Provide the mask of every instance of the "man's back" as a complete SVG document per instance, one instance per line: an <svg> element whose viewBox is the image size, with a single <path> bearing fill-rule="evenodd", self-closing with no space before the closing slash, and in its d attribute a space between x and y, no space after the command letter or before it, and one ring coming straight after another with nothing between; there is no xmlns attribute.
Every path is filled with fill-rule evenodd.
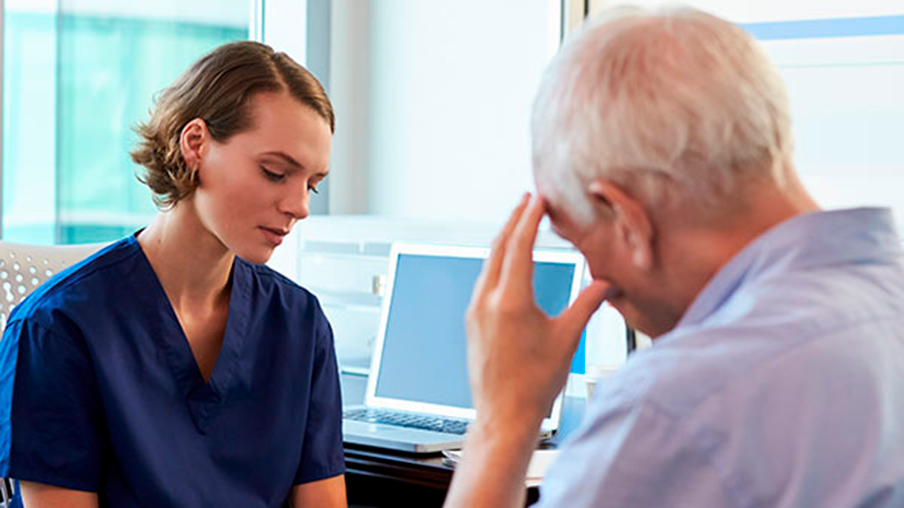
<svg viewBox="0 0 904 508"><path fill-rule="evenodd" d="M791 109L781 75L748 32L726 20L690 8L614 9L589 23L563 45L548 68L533 107L531 156L538 198L519 205L500 234L474 295L468 316L469 368L477 413L447 499L448 507L517 506L538 420L561 383L590 311L606 299L632 326L654 338L654 348L633 355L621 373L603 383L588 409L583 427L572 435L544 482L539 505L575 508L610 506L841 508L904 506L904 397L897 396L904 384L904 276L901 246L889 211L870 209L824 212L804 186L794 166ZM529 252L544 212L557 233L583 253L594 278L568 310L555 317L542 315L530 299Z"/></svg>
<svg viewBox="0 0 904 508"><path fill-rule="evenodd" d="M756 240L720 270L696 299L674 330L658 339L655 346L632 357L621 374L600 388L577 435L565 446L568 460L557 463L540 496L546 506L658 506L881 507L904 506L904 399L899 395L904 382L904 266L900 246L888 212L867 209L804 215L783 223Z"/></svg>

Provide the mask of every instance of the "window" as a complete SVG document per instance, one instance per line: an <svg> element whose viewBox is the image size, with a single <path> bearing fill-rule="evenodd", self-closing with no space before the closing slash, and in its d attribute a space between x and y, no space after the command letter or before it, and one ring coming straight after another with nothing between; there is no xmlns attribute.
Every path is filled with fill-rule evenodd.
<svg viewBox="0 0 904 508"><path fill-rule="evenodd" d="M795 142L795 164L803 183L822 207L887 206L893 210L899 228L904 226L904 199L900 190L904 185L904 143L900 142L901 122L904 112L904 5L886 0L864 0L857 2L841 2L764 0L759 2L695 0L687 3L740 24L757 38L783 77L788 89ZM658 0L641 0L635 4L654 6L665 3Z"/></svg>
<svg viewBox="0 0 904 508"><path fill-rule="evenodd" d="M254 0L215 0L135 2L119 2L112 0L6 0L3 16L3 197L2 230L4 240L31 243L75 243L114 240L148 223L155 212L148 189L135 179L136 167L127 155L136 139L132 126L146 119L154 94L174 80L189 64L214 47L230 41L249 38Z"/></svg>

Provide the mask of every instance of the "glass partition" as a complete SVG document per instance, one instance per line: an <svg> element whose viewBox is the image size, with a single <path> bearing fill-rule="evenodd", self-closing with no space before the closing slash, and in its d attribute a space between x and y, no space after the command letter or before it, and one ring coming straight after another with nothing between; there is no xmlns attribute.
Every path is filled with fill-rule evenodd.
<svg viewBox="0 0 904 508"><path fill-rule="evenodd" d="M33 243L76 243L114 240L146 224L155 212L148 189L135 179L136 168L127 155L136 139L132 126L146 118L155 93L175 79L193 60L222 43L248 38L253 0L118 2L110 0L60 0L56 1L6 0L4 13L3 76L3 240Z"/></svg>

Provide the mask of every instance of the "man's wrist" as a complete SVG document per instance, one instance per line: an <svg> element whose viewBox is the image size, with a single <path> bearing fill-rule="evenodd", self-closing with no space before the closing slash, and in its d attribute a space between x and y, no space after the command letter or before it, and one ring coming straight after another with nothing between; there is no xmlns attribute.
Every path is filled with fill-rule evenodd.
<svg viewBox="0 0 904 508"><path fill-rule="evenodd" d="M471 425L466 438L462 459L458 466L448 493L445 507L507 507L524 506L524 479L531 455L537 444L539 424L534 424L517 417L506 419L491 419L485 414Z"/></svg>
<svg viewBox="0 0 904 508"><path fill-rule="evenodd" d="M519 416L515 416L503 418L499 417L484 417L478 416L471 426L469 432L475 440L487 444L498 444L505 447L512 447L527 443L534 447L539 437L539 431L541 420L527 419Z"/></svg>

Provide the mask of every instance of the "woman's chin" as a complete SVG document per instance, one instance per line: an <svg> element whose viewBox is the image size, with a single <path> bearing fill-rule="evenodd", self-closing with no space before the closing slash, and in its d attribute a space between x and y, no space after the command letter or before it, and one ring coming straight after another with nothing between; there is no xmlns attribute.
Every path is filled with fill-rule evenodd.
<svg viewBox="0 0 904 508"><path fill-rule="evenodd" d="M245 261L252 264L261 265L266 264L270 259L275 249L272 247L255 247L257 248L243 249L240 251L236 251L236 255Z"/></svg>

